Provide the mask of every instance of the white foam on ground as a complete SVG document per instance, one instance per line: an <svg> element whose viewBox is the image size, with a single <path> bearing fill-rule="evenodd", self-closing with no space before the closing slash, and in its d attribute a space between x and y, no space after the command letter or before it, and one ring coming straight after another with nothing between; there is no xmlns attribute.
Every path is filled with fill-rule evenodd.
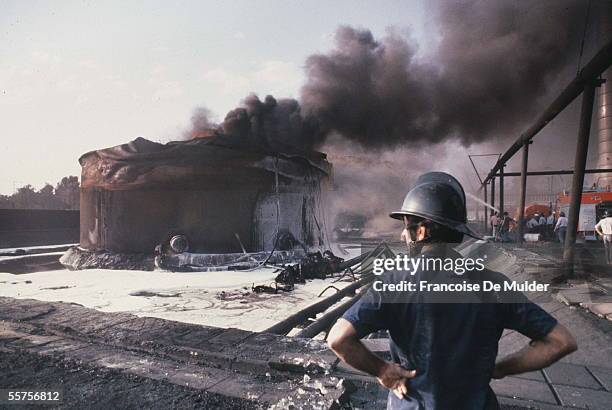
<svg viewBox="0 0 612 410"><path fill-rule="evenodd" d="M254 271L233 271L186 273L177 273L158 271L107 270L99 269L76 271L60 270L16 275L0 272L0 296L19 298L29 298L46 301L59 301L77 303L90 308L108 312L128 312L140 316L146 316L220 327L232 327L254 331L261 331L303 308L318 301L317 295L336 279L308 281L305 285L297 284L293 292L274 294L257 294L251 291L251 285L272 284L277 273L274 269L264 268ZM342 281L333 285L341 289L351 283ZM335 290L329 289L324 296L330 296ZM131 296L140 292L150 296Z"/></svg>

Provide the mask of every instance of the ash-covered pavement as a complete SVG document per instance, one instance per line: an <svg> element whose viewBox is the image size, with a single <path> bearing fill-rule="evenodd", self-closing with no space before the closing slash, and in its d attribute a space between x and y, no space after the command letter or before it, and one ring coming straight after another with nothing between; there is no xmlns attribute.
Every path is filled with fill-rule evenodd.
<svg viewBox="0 0 612 410"><path fill-rule="evenodd" d="M66 378L77 385L64 391L67 406L88 407L90 403L113 404L125 398L127 403L137 403L140 394L148 394L151 403L158 394L161 405L183 400L181 407L208 407L206 403L218 403L209 407L223 407L234 408L265 407L299 402L317 408L329 408L345 394L346 388L331 371L335 358L322 342L238 330L188 324L153 318L140 318L126 313L104 313L72 304L44 302L26 299L0 298L0 352L9 361L3 364L8 371L0 373L0 388L52 388ZM127 382L133 389L122 388L123 380ZM39 375L29 380L35 370ZM161 386L157 393L152 392L156 386ZM33 370L31 362L38 362Z"/></svg>
<svg viewBox="0 0 612 410"><path fill-rule="evenodd" d="M158 409L181 408L207 408L252 409L260 407L253 401L229 397L167 382L125 373L112 368L91 366L90 364L64 357L44 356L24 350L9 350L2 346L0 350L0 385L4 388L23 389L25 385L36 389L42 386L59 387L63 393L61 402L52 407L80 409L85 408L143 408Z"/></svg>

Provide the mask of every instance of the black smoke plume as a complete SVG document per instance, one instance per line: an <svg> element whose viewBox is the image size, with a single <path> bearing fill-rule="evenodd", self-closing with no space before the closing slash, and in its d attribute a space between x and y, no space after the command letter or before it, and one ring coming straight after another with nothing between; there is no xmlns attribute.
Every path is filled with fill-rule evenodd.
<svg viewBox="0 0 612 410"><path fill-rule="evenodd" d="M329 135L338 134L367 148L386 149L402 144L417 145L436 143L452 138L465 145L516 135L538 111L559 74L576 64L587 11L588 2L579 0L497 1L481 0L437 1L431 12L435 15L436 27L431 27L432 34L437 30L439 41L433 53L421 57L416 43L392 30L377 40L369 30L343 26L335 34L335 47L327 53L310 55L305 62L306 79L299 102L293 99L278 99L268 96L262 101L255 95L248 96L239 107L229 112L220 126L223 133L243 136L247 141L281 149L288 147L312 149L321 145Z"/></svg>
<svg viewBox="0 0 612 410"><path fill-rule="evenodd" d="M307 81L303 88L301 100L305 114L317 118L324 129L333 130L370 148L391 147L401 143L435 143L450 138L456 138L466 145L490 138L498 138L517 131L534 115L541 97L546 95L550 81L567 63L576 59L586 11L586 3L580 0L510 1L465 0L439 3L437 18L441 39L433 56L426 61L417 57L417 45L392 31L377 41L369 30L341 27L336 34L336 48L327 53L311 55L306 62Z"/></svg>
<svg viewBox="0 0 612 410"><path fill-rule="evenodd" d="M223 133L242 137L250 143L281 150L296 147L303 149L311 149L324 138L315 118L302 115L300 103L294 99L276 99L268 94L262 102L256 95L251 94L243 102L241 107L231 110L226 116L221 126Z"/></svg>

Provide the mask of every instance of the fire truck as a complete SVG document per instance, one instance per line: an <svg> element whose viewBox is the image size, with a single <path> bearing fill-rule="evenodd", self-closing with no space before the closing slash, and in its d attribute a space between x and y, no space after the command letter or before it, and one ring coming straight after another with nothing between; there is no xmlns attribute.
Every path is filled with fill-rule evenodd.
<svg viewBox="0 0 612 410"><path fill-rule="evenodd" d="M612 216L612 192L599 188L591 188L583 190L579 215L578 230L578 236L586 240L597 240L595 229L596 223L602 218L606 209ZM569 191L560 192L557 199L557 218L560 212L564 212L567 217L569 215L570 199Z"/></svg>

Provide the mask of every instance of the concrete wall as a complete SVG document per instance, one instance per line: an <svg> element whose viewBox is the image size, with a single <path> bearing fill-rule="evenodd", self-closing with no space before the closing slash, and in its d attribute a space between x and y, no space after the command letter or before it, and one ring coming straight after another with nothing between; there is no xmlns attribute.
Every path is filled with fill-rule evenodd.
<svg viewBox="0 0 612 410"><path fill-rule="evenodd" d="M69 243L76 243L79 239L79 211L67 210L38 210L16 209L0 209L0 248L6 248Z"/></svg>

